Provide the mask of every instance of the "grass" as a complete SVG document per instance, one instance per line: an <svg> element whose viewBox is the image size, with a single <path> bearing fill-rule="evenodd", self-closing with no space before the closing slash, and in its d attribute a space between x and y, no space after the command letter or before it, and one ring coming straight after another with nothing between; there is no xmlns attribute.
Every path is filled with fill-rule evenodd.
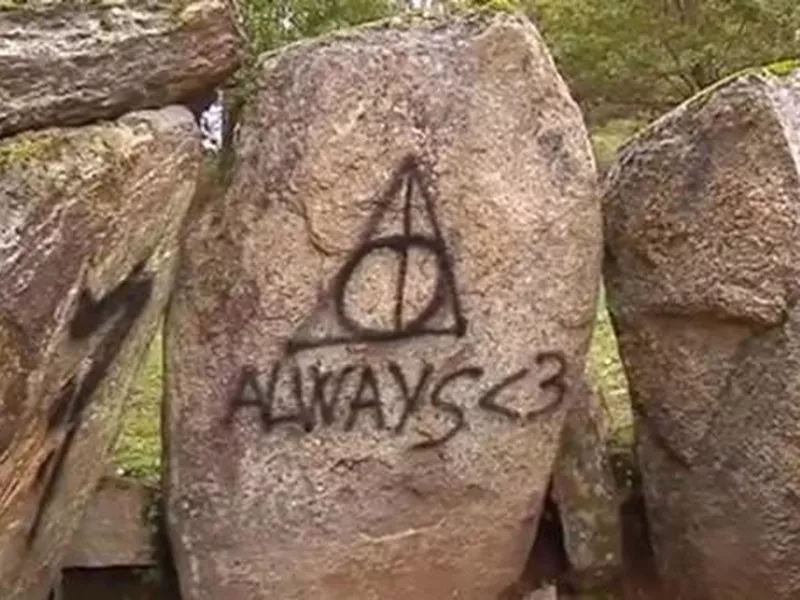
<svg viewBox="0 0 800 600"><path fill-rule="evenodd" d="M121 474L147 479L156 479L159 474L161 454L160 427L163 371L161 336L160 331L152 343L145 362L139 373L128 401L121 432L114 454L114 462ZM632 421L626 379L619 358L616 340L606 309L604 295L601 294L588 364L589 373L600 390L605 407L612 445L627 447L632 443ZM613 120L592 131L592 141L598 164L602 170L608 167L618 147L641 126L641 122L630 120Z"/></svg>
<svg viewBox="0 0 800 600"><path fill-rule="evenodd" d="M137 376L127 401L120 435L113 453L113 462L119 474L153 481L159 477L161 454L161 410L163 367L162 341L161 328L151 343L147 356Z"/></svg>
<svg viewBox="0 0 800 600"><path fill-rule="evenodd" d="M590 135L593 148L599 171L604 172L611 164L619 147L639 130L643 124L640 120L632 119L612 119L592 129Z"/></svg>
<svg viewBox="0 0 800 600"><path fill-rule="evenodd" d="M617 342L606 308L604 294L601 294L588 362L588 373L599 390L605 411L610 433L610 441L613 445L625 447L632 445L633 425L627 379L620 360Z"/></svg>

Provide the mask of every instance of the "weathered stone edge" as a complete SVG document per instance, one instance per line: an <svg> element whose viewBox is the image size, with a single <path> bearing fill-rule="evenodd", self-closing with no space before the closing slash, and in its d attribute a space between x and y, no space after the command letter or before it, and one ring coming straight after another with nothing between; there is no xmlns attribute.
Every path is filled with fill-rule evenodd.
<svg viewBox="0 0 800 600"><path fill-rule="evenodd" d="M69 114L61 118L23 119L11 113L0 117L0 139L14 136L25 132L54 127L76 127L115 120L127 113L142 110L156 110L174 104L186 104L194 98L226 85L247 62L249 41L241 23L241 17L235 0L23 0L23 4L10 6L11 0L0 0L0 22L53 21L57 22L61 19L74 19L80 15L92 15L94 19L111 10L145 8L155 13L159 13L168 26L162 34L166 37L185 35L203 31L217 34L216 41L227 40L227 54L224 61L207 64L202 81L179 93L171 93L169 98L158 99L148 96L131 104L111 102L107 107L85 101L86 116L77 118Z"/></svg>
<svg viewBox="0 0 800 600"><path fill-rule="evenodd" d="M492 22L499 16L505 16L508 21L523 26L534 26L522 12L493 7L486 8L469 10L465 9L454 9L446 14L436 14L417 11L411 11L356 26L335 30L316 37L299 40L261 54L258 58L258 63L261 64L284 54L307 50L311 48L323 48L338 41L347 40L358 41L371 34L387 30L410 30L415 29L431 31L461 23L469 28L477 29Z"/></svg>
<svg viewBox="0 0 800 600"><path fill-rule="evenodd" d="M745 68L730 75L710 85L641 129L622 144L617 151L616 157L608 171L603 188L610 186L616 176L617 168L633 150L640 143L655 137L669 125L686 114L696 111L707 103L714 94L721 92L737 85L752 83L760 85L765 85L774 80L786 78L796 73L800 74L800 59L789 59L773 63Z"/></svg>
<svg viewBox="0 0 800 600"><path fill-rule="evenodd" d="M160 559L158 551L158 525L159 497L160 491L158 487L140 479L107 476L102 478L84 516L81 527L74 536L72 545L66 553L63 568L100 568L124 566L129 567L144 567L157 565ZM86 523L94 518L94 511L101 509L103 504L109 502L111 489L122 490L142 501L138 525L147 535L142 535L137 541L146 543L125 549L125 553L131 556L142 556L144 560L121 565L113 560L104 565L94 563L88 564L81 560L82 556L75 544L90 536L92 529L87 527Z"/></svg>

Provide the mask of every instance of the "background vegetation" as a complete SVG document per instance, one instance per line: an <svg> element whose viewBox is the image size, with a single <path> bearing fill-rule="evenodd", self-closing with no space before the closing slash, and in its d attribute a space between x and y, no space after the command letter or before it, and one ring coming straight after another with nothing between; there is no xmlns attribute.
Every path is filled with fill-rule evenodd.
<svg viewBox="0 0 800 600"><path fill-rule="evenodd" d="M574 95L581 105L591 129L595 152L601 171L612 159L617 147L647 121L723 77L749 66L768 64L800 56L800 0L441 0L436 6L443 11L487 5L523 11L537 23ZM235 0L255 55L300 38L318 35L331 30L381 18L409 8L405 2L385 0ZM147 477L156 476L159 464L159 430L161 391L161 338L156 339L130 399L126 422L117 447L117 464L127 473ZM624 375L620 366L612 329L601 301L589 368L602 389L616 437L629 438L630 418Z"/></svg>
<svg viewBox="0 0 800 600"><path fill-rule="evenodd" d="M797 56L800 45L800 3L796 0L440 0L437 4L444 10L490 5L522 11L539 25L576 97L590 116L603 120L610 115L626 117L663 111L727 75L752 65L766 64ZM255 53L273 49L287 42L387 16L418 4L419 0L331 0L236 0Z"/></svg>

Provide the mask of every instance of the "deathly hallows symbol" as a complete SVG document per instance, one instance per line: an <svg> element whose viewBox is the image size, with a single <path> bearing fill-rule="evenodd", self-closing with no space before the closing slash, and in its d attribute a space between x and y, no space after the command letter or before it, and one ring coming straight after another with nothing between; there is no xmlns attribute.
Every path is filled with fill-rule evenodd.
<svg viewBox="0 0 800 600"><path fill-rule="evenodd" d="M407 157L395 172L386 190L378 199L375 210L368 220L359 242L335 275L331 285L309 317L297 328L286 344L287 353L292 354L311 348L355 343L384 342L427 336L463 336L466 330L466 321L462 313L451 256L437 219L436 207L424 174L415 157ZM391 323L368 323L352 312L347 300L356 294L353 289L360 273L371 259L388 254L393 258ZM411 278L430 291L424 302L412 302L409 290ZM421 269L423 262L432 263L433 269ZM412 253L418 260L411 260Z"/></svg>

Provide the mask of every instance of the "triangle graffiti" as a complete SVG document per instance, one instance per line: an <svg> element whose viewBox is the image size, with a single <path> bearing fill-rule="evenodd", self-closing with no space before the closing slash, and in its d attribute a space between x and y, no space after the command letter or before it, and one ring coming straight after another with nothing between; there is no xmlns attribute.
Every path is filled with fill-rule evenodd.
<svg viewBox="0 0 800 600"><path fill-rule="evenodd" d="M346 344L385 342L428 336L447 336L460 337L465 334L467 323L462 313L451 256L438 222L434 202L429 192L429 187L416 159L412 156L406 158L394 174L386 191L379 199L375 210L367 222L359 242L336 274L329 289L313 312L295 331L286 344L287 354L295 354L307 349ZM365 260L379 252L384 255L388 251L396 258L398 266L393 283L392 325L380 326L364 323L348 311L347 300L348 290ZM412 266L409 256L411 252L432 261L435 273L428 302L420 308L408 306L407 287ZM400 233L388 233L393 225L399 225Z"/></svg>

